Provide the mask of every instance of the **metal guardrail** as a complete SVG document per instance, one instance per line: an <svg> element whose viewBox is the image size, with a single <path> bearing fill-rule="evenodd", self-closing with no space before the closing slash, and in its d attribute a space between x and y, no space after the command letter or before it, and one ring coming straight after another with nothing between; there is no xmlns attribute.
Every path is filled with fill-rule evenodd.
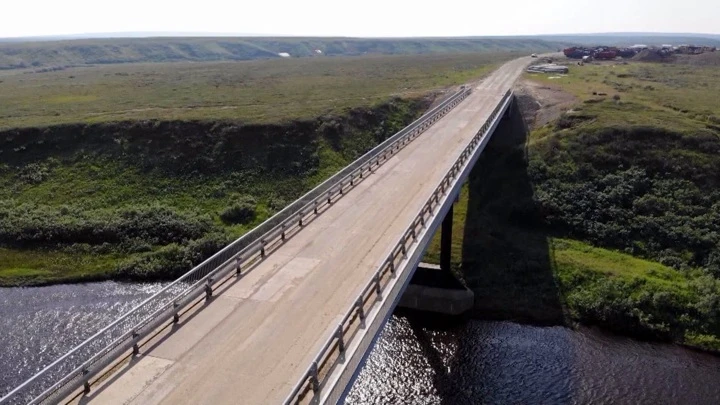
<svg viewBox="0 0 720 405"><path fill-rule="evenodd" d="M239 276L261 261L346 192L351 189L457 105L469 95L471 90L463 86L458 92L406 127L334 175L257 227L233 242L146 300L99 331L1 398L0 405L25 403L32 404L60 401L82 386L88 391L95 376L130 351L136 355L144 338L168 321L178 323L182 309L201 297L211 298L214 289L221 280L233 272Z"/></svg>
<svg viewBox="0 0 720 405"><path fill-rule="evenodd" d="M509 90L503 97L486 122L469 143L449 170L411 224L399 240L389 255L364 288L356 300L347 311L335 330L328 338L304 374L284 401L285 405L306 403L317 403L326 379L332 372L334 368L344 360L346 348L350 342L365 325L366 314L373 310L374 306L383 301L383 290L395 276L398 267L405 259L410 248L417 240L418 236L432 219L445 194L449 192L455 179L462 171L463 166L471 157L495 119L513 93ZM308 400L308 395L313 395Z"/></svg>

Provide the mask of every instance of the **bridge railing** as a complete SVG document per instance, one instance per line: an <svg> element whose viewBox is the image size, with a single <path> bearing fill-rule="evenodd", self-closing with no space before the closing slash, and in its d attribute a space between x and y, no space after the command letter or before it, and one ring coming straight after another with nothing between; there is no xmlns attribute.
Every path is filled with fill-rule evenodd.
<svg viewBox="0 0 720 405"><path fill-rule="evenodd" d="M240 276L263 259L339 198L369 175L377 168L455 107L470 94L471 90L464 87L421 117L374 148L257 227L233 242L108 325L33 376L0 399L0 405L9 404L55 402L61 400L83 385L88 392L95 376L109 366L139 352L141 344L148 335L167 322L178 322L183 309L201 297L210 298L219 281L233 273Z"/></svg>
<svg viewBox="0 0 720 405"><path fill-rule="evenodd" d="M344 361L347 347L352 340L365 326L366 316L376 305L383 301L383 290L395 276L398 268L406 258L408 250L417 242L419 235L433 219L445 195L450 192L453 183L484 137L512 94L509 90L503 97L486 122L465 148L434 191L428 200L394 247L391 252L366 285L322 347L284 402L284 405L308 403L317 403L327 380L335 368Z"/></svg>

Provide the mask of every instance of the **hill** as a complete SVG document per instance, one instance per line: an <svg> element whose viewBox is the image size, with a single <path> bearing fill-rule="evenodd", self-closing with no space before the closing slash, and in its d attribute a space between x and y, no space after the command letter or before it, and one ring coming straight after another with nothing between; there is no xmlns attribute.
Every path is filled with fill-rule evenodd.
<svg viewBox="0 0 720 405"><path fill-rule="evenodd" d="M195 38L136 38L114 39L90 39L19 43L15 42L0 43L0 69L10 69L138 62L227 61L278 58L280 53L288 53L291 57L350 56L372 54L392 55L403 54L452 53L515 51L526 53L556 50L561 45L549 41L532 38L513 39L509 38L423 38L389 39L339 38L251 37L239 38L227 37L199 37Z"/></svg>

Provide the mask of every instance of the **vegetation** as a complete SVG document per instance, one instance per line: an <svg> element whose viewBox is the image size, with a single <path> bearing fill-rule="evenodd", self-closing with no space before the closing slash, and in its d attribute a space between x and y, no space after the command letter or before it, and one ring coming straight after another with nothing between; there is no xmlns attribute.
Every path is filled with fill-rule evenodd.
<svg viewBox="0 0 720 405"><path fill-rule="evenodd" d="M29 69L47 71L73 66L103 64L188 61L198 62L250 60L256 59L279 58L279 53L287 53L293 57L353 56L373 54L396 55L439 53L465 53L517 51L527 54L532 52L551 51L560 47L559 43L533 38L502 38L375 39L349 38L265 38L260 37L226 38L143 38L70 40L41 42L0 42L0 69Z"/></svg>
<svg viewBox="0 0 720 405"><path fill-rule="evenodd" d="M720 128L713 121L720 113L720 102L715 95L720 89L716 68L708 68L668 65L637 64L613 67L609 65L574 67L568 77L554 80L563 88L574 92L586 102L561 118L553 125L539 129L533 140L528 170L547 225L563 233L602 246L618 249L680 269L703 267L720 278L720 268L716 263L720 257L720 211L718 188L720 184ZM601 101L590 92L609 94Z"/></svg>
<svg viewBox="0 0 720 405"><path fill-rule="evenodd" d="M363 107L350 110L347 114L277 125L183 122L149 124L137 123L56 126L40 130L33 128L13 130L0 136L6 163L0 171L0 245L11 260L0 260L0 284L36 284L83 279L117 278L122 279L168 279L183 273L299 196L304 192L413 120L428 107L431 99L394 99L371 109Z"/></svg>
<svg viewBox="0 0 720 405"><path fill-rule="evenodd" d="M547 324L575 322L599 325L623 333L646 338L670 340L709 350L720 351L720 273L716 264L720 249L717 193L720 135L713 118L720 113L720 105L714 95L720 88L715 69L670 65L602 65L571 67L570 76L552 79L536 75L532 79L577 95L582 103L552 123L529 132L519 114L500 128L472 173L468 189L462 193L455 216L453 263L476 294L476 316L519 320ZM437 260L437 244L432 246L427 258ZM536 105L535 101L520 100L522 106Z"/></svg>
<svg viewBox="0 0 720 405"><path fill-rule="evenodd" d="M198 63L132 64L74 68L62 71L26 74L19 71L0 77L0 128L39 127L62 124L157 120L168 121L209 120L228 120L262 124L275 124L297 119L310 120L325 115L342 115L352 108L377 105L393 97L416 98L482 77L500 62L515 57L508 53L380 56L290 59L237 62Z"/></svg>
<svg viewBox="0 0 720 405"><path fill-rule="evenodd" d="M93 67L35 74L4 74L0 98L5 129L0 132L0 284L7 285L107 279L164 279L176 277L259 223L424 112L444 87L478 78L512 54L455 54L441 56L377 56L357 58L315 58L228 63L156 64ZM190 97L197 108L185 108Z"/></svg>

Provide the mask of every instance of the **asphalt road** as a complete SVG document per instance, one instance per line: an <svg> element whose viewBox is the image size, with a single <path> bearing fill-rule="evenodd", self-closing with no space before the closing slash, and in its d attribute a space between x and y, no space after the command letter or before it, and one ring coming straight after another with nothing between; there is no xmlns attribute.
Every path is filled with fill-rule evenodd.
<svg viewBox="0 0 720 405"><path fill-rule="evenodd" d="M450 167L530 61L529 57L508 62L482 81L468 98L302 230L242 279L228 287L201 310L183 319L182 325L171 334L160 336L132 365L124 367L78 402L98 404L269 404L281 402L300 378L325 340L335 329L339 321L422 207Z"/></svg>

